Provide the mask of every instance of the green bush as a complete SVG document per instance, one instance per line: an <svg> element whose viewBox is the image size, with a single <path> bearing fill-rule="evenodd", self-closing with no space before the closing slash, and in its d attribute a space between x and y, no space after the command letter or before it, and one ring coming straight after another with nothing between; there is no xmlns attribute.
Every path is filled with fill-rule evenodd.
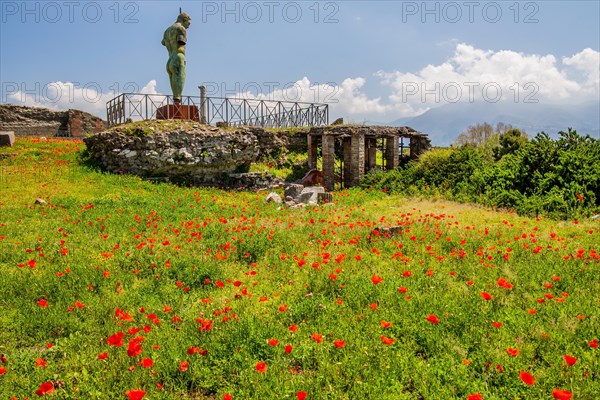
<svg viewBox="0 0 600 400"><path fill-rule="evenodd" d="M432 191L452 200L477 202L489 206L513 209L524 215L547 215L556 218L573 218L598 212L600 199L600 141L589 136L582 136L570 129L566 132L559 132L557 140L542 132L530 141L516 129L491 138L495 143L484 143L477 147L471 144L464 145L458 148L436 149L424 154L420 159L392 172L369 174L363 181L362 186L398 193L426 195ZM489 157L491 147L495 157Z"/></svg>

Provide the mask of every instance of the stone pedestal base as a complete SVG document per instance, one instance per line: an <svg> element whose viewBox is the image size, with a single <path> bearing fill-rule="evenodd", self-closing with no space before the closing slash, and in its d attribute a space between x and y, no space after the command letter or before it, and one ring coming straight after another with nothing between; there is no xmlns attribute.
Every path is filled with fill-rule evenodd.
<svg viewBox="0 0 600 400"><path fill-rule="evenodd" d="M163 106L157 109L156 116L158 120L174 119L185 120L192 120L200 123L199 111L197 106L189 105L172 104Z"/></svg>

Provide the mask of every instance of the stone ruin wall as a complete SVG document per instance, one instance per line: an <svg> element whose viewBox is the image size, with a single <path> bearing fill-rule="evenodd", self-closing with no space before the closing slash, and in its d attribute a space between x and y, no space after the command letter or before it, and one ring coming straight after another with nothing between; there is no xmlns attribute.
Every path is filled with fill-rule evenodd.
<svg viewBox="0 0 600 400"><path fill-rule="evenodd" d="M91 133L97 133L103 131L106 127L105 121L86 112L71 109L67 111L55 111L44 108L36 107L30 107L7 104L2 104L0 107L0 131L13 131L17 137L22 136L69 137L78 138L82 138Z"/></svg>

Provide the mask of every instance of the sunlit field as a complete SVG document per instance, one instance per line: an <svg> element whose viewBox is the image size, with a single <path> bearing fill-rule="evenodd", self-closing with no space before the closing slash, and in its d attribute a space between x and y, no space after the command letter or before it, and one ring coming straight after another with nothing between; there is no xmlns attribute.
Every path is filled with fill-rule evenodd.
<svg viewBox="0 0 600 400"><path fill-rule="evenodd" d="M14 148L0 148L0 154L17 154L0 160L0 399L33 399L46 396L57 399L491 399L598 399L600 395L600 320L600 221L532 219L466 204L392 196L380 191L347 190L334 193L334 204L292 210L263 202L268 192L252 193L151 183L134 176L105 174L84 162L81 142L19 138ZM392 232L380 228L400 226ZM34 205L38 197L47 204Z"/></svg>

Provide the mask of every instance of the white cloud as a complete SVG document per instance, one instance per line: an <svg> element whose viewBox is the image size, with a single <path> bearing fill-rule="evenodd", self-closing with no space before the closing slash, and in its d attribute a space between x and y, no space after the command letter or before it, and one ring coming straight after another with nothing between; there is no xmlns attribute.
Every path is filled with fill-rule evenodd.
<svg viewBox="0 0 600 400"><path fill-rule="evenodd" d="M6 98L10 101L19 104L35 107L42 107L54 110L62 110L75 109L85 111L105 119L106 117L106 103L121 93L103 92L99 84L93 83L82 85L71 82L66 82L56 81L44 85L38 84L30 85L19 90L11 90L11 92L6 94ZM157 83L156 80L151 80L141 89L140 93L149 94L157 94L156 87ZM125 90L130 89L128 86Z"/></svg>
<svg viewBox="0 0 600 400"><path fill-rule="evenodd" d="M515 102L532 101L553 103L575 99L580 100L598 99L600 78L599 69L600 52L590 49L586 49L569 58L563 58L562 65L554 55L526 54L509 50L496 51L479 49L461 42L456 47L454 55L439 65L427 65L417 72L392 71L392 72L379 71L374 75L380 78L382 84L393 90L388 100L400 113L409 106L413 110L460 101L510 101ZM564 65L571 66L583 72L585 76L585 80L572 76Z"/></svg>
<svg viewBox="0 0 600 400"><path fill-rule="evenodd" d="M584 91L589 93L590 95L598 97L598 93L600 92L600 52L589 48L587 48L571 57L563 57L562 63L568 66L571 66L582 72L586 75L586 81L584 85Z"/></svg>

